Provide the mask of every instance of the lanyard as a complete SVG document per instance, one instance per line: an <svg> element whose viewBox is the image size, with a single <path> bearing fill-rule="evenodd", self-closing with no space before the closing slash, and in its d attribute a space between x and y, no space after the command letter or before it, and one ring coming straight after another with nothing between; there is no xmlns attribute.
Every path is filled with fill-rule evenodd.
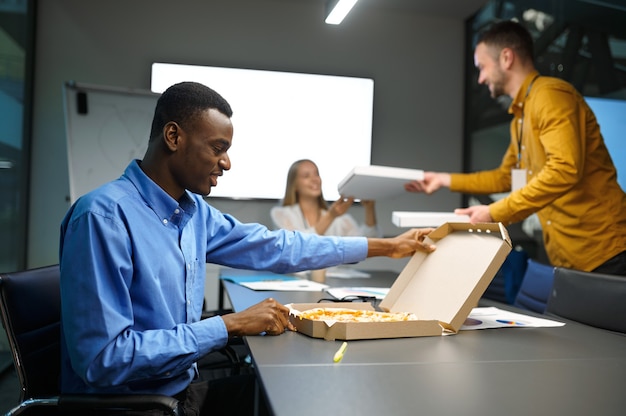
<svg viewBox="0 0 626 416"><path fill-rule="evenodd" d="M538 73L531 81L528 87L525 95L523 101L521 117L520 122L520 127L519 127L517 140L518 146L518 155L517 153L518 158L516 166L518 170L521 166L522 141L523 133L524 113L526 97L527 98L535 81L540 75Z"/></svg>

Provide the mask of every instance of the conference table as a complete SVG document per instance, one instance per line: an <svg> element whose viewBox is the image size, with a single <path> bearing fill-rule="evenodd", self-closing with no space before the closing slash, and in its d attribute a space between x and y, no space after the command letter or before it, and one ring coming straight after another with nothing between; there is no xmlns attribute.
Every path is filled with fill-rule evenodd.
<svg viewBox="0 0 626 416"><path fill-rule="evenodd" d="M343 341L327 341L288 331L280 336L247 336L245 340L250 349L260 386L274 415L389 415L626 415L626 336L555 317L548 317L517 309L509 305L482 299L478 306L490 306L538 317L565 322L565 326L528 328L519 327L460 331L456 334L443 336L349 341L343 360L335 364L333 357ZM310 303L329 296L322 292L255 291L223 279L223 287L235 311L242 310L270 296L282 303ZM344 280L328 278L327 283L332 286L391 286L397 274L393 272L375 271L370 278Z"/></svg>

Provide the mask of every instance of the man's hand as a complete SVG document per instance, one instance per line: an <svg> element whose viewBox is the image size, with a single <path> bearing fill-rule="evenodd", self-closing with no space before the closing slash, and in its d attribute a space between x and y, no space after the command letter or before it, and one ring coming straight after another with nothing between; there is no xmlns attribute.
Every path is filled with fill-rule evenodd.
<svg viewBox="0 0 626 416"><path fill-rule="evenodd" d="M296 330L289 320L289 309L272 298L269 298L240 312L223 315L222 318L228 331L229 336L236 336L257 335L264 332L269 335L277 335L281 334L287 329L294 331Z"/></svg>
<svg viewBox="0 0 626 416"><path fill-rule="evenodd" d="M381 256L385 256L393 258L401 258L413 255L416 251L429 252L436 250L434 245L424 243L424 239L429 233L433 231L433 228L424 228L422 229L412 229L392 238L368 238L368 257Z"/></svg>
<svg viewBox="0 0 626 416"><path fill-rule="evenodd" d="M466 208L461 208L455 209L454 213L458 215L468 215L472 224L493 222L493 219L490 213L488 205L477 205Z"/></svg>
<svg viewBox="0 0 626 416"><path fill-rule="evenodd" d="M424 179L412 181L405 184L405 190L409 192L413 192L417 193L422 192L427 194L431 194L436 191L442 187L450 187L450 173L424 172Z"/></svg>

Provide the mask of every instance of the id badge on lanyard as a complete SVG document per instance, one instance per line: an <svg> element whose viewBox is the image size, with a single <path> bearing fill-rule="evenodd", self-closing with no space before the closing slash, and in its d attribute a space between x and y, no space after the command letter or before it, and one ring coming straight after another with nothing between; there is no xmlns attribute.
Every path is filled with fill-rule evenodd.
<svg viewBox="0 0 626 416"><path fill-rule="evenodd" d="M511 172L511 177L512 181L511 192L515 191L525 186L526 184L527 173L527 169L515 168Z"/></svg>
<svg viewBox="0 0 626 416"><path fill-rule="evenodd" d="M521 168L521 155L522 151L521 138L521 130L518 139L518 159L515 168L511 169L511 193L525 186L526 184L527 173L527 169ZM523 123L523 117L520 121L520 127Z"/></svg>

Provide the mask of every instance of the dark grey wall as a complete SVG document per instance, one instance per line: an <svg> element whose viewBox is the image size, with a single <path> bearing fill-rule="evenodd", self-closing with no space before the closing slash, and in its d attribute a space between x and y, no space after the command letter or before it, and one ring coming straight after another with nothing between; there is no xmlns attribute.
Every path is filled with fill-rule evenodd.
<svg viewBox="0 0 626 416"><path fill-rule="evenodd" d="M372 163L431 170L460 170L462 158L464 23L462 19L420 14L369 3L368 7L356 8L341 26L331 26L323 24L324 2L296 0L187 0L174 2L161 0L111 0L105 1L47 0L38 3L34 122L29 230L28 267L57 263L59 224L69 205L67 199L69 191L62 91L63 82L71 81L128 88L150 89L150 65L154 61L367 77L375 79L375 94ZM408 194L397 199L378 202L378 217L386 234L392 235L402 231L391 224L391 212L395 210L451 211L462 203L459 195L442 191L432 196ZM230 201L209 199L210 203L244 221L258 221L269 225L269 209L276 201ZM265 157L270 164L278 149L270 149ZM363 215L359 206L350 210L358 219Z"/></svg>

